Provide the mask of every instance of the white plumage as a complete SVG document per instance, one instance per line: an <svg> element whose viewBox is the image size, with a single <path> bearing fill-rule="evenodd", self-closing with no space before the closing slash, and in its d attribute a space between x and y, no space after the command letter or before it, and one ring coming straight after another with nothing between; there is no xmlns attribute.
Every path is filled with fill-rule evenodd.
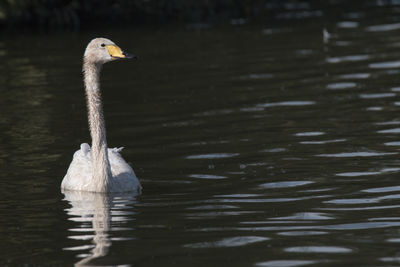
<svg viewBox="0 0 400 267"><path fill-rule="evenodd" d="M81 144L81 148L74 153L73 159L63 180L61 186L64 189L84 191L95 191L93 188L93 167L90 146L86 143ZM116 148L108 149L108 158L110 163L112 175L109 192L122 192L131 191L139 193L142 188L139 181L130 165L126 163L119 152L123 149L122 147L120 148Z"/></svg>
<svg viewBox="0 0 400 267"><path fill-rule="evenodd" d="M87 143L81 144L80 150L76 151L66 174L61 184L62 190L74 190L96 192L130 192L140 193L142 188L133 170L124 160L120 154L121 148L117 148L109 149L107 146L105 124L101 99L100 82L99 78L102 64L113 60L132 57L124 52L110 40L103 38L96 38L91 41L85 50L83 67L85 88L87 99L89 125L92 141L92 149Z"/></svg>

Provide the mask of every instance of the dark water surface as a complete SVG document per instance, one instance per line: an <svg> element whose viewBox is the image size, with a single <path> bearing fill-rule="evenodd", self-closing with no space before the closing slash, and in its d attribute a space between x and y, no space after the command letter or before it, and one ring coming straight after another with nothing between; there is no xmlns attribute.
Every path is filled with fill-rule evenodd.
<svg viewBox="0 0 400 267"><path fill-rule="evenodd" d="M390 266L400 265L400 98L400 21L384 19L362 20L354 13L348 19L326 23L290 23L268 27L215 28L204 31L164 30L128 30L103 33L123 48L140 56L141 60L110 63L104 67L102 80L109 147L124 146L123 156L134 168L144 187L141 196L74 193L61 194L60 184L75 151L82 142L89 142L84 94L81 78L81 56L88 41L97 33L9 37L0 41L0 234L0 264L69 265L74 263L94 265L172 266ZM323 40L324 27L331 33L329 40Z"/></svg>

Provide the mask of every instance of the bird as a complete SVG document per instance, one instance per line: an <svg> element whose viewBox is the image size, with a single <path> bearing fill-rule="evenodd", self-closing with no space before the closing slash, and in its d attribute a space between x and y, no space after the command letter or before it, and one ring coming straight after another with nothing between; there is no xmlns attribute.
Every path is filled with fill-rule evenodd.
<svg viewBox="0 0 400 267"><path fill-rule="evenodd" d="M137 57L123 51L115 43L108 39L104 38L95 38L89 42L85 50L83 58L83 76L88 114L88 120L92 144L92 148L86 143L80 144L80 149L75 152L71 163L62 181L61 186L62 191L67 190L72 190L107 193L110 192L131 192L140 194L143 189L134 171L129 164L125 162L120 153L123 148L108 148L107 144L105 123L104 119L100 85L100 76L102 65L108 62L132 58L137 60Z"/></svg>

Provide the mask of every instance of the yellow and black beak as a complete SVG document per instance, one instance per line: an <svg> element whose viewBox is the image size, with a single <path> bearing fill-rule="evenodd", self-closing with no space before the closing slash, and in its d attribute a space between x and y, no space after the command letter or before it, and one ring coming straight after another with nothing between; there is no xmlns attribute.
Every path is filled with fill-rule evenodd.
<svg viewBox="0 0 400 267"><path fill-rule="evenodd" d="M134 59L138 59L138 57L134 55L129 54L121 50L122 49L115 45L106 45L106 47L109 53L113 60L120 59L128 59L132 58Z"/></svg>

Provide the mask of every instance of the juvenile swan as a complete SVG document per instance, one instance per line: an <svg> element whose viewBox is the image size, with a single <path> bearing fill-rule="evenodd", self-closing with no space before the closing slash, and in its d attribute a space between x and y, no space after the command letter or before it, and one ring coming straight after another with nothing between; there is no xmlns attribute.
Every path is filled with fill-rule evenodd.
<svg viewBox="0 0 400 267"><path fill-rule="evenodd" d="M66 174L61 184L62 190L73 190L97 192L124 192L131 191L136 193L140 193L142 188L133 170L124 160L120 154L121 148L117 148L109 149L107 146L105 124L101 99L100 82L99 78L101 70L103 64L108 62L126 58L137 58L124 52L117 45L110 40L103 38L96 38L89 43L84 53L83 64L84 81L87 101L89 126L92 142L92 148L86 143L81 144L80 150L76 151Z"/></svg>

